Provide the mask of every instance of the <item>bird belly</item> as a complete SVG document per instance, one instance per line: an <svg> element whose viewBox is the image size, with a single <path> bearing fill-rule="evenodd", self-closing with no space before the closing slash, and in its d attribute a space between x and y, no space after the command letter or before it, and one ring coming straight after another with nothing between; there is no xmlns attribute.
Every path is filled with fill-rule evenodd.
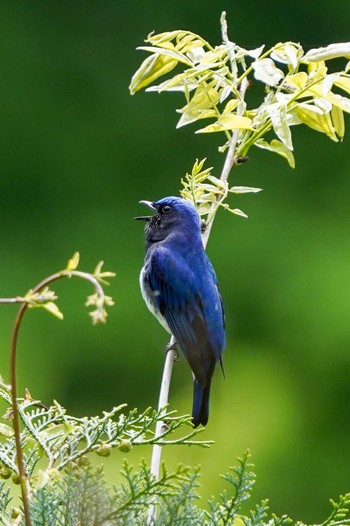
<svg viewBox="0 0 350 526"><path fill-rule="evenodd" d="M139 279L142 296L150 312L156 317L159 322L165 329L169 334L172 334L167 323L165 319L160 312L158 307L156 298L157 294L157 291L152 290L149 284L147 276L147 268L144 266L141 270Z"/></svg>

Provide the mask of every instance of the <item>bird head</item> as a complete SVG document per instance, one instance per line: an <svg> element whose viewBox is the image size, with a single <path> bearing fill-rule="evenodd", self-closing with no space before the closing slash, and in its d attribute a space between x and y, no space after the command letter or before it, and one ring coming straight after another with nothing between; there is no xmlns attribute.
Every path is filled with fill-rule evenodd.
<svg viewBox="0 0 350 526"><path fill-rule="evenodd" d="M173 233L188 233L193 237L200 235L201 227L199 214L194 206L186 199L179 197L169 196L154 202L148 201L140 201L140 204L144 204L154 210L155 214L151 216L139 216L134 218L137 220L142 220L146 221L145 233L147 242L156 242L161 241Z"/></svg>

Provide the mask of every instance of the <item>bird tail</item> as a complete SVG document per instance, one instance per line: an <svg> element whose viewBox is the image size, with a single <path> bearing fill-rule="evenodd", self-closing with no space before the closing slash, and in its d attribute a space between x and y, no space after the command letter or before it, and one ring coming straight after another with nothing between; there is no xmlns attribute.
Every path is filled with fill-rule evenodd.
<svg viewBox="0 0 350 526"><path fill-rule="evenodd" d="M207 424L209 415L209 402L211 382L210 379L206 386L202 386L197 380L194 380L194 387L193 406L192 415L194 427L196 427L201 424L204 426Z"/></svg>

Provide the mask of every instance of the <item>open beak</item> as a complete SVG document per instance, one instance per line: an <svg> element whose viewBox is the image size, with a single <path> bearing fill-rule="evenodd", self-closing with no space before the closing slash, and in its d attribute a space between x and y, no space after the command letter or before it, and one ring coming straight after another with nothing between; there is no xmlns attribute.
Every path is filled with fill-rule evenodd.
<svg viewBox="0 0 350 526"><path fill-rule="evenodd" d="M156 209L153 203L153 202L145 200L140 200L139 203L147 206L151 208L151 209L155 211ZM149 222L152 217L153 216L138 216L133 218L136 220L141 220Z"/></svg>

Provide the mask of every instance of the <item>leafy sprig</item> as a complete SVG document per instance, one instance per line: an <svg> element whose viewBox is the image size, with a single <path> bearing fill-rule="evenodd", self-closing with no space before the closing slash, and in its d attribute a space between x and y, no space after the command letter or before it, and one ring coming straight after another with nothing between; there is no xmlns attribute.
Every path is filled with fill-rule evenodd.
<svg viewBox="0 0 350 526"><path fill-rule="evenodd" d="M226 140L219 150L224 153L231 145L232 157L229 168L245 160L252 146L271 151L286 159L290 167L295 168L292 134L292 127L303 124L314 130L322 133L334 141L342 140L345 133L344 113L350 113L350 42L330 45L305 52L300 44L292 41L280 42L266 50L263 45L255 49L248 50L229 40L225 12L221 18L223 41L222 45L214 46L200 36L190 31L180 30L148 35L145 46L141 46L137 49L150 53L133 76L129 88L132 95L142 89L155 92L182 92L185 99L185 105L176 110L180 115L177 128L209 119L211 123L198 129L195 133L222 133ZM200 213L205 214L211 209L207 219L211 220L220 206L232 213L247 217L239 208L232 208L226 203L227 194L236 192L227 184L228 177L218 179L202 170L197 160L191 174L184 177L182 195L199 206ZM247 87L252 89L261 82L265 88L262 102L257 107L249 107L244 97ZM335 72L330 64L334 58L343 59L345 65ZM154 83L163 76L167 77L159 84ZM176 75L169 76L175 69Z"/></svg>

